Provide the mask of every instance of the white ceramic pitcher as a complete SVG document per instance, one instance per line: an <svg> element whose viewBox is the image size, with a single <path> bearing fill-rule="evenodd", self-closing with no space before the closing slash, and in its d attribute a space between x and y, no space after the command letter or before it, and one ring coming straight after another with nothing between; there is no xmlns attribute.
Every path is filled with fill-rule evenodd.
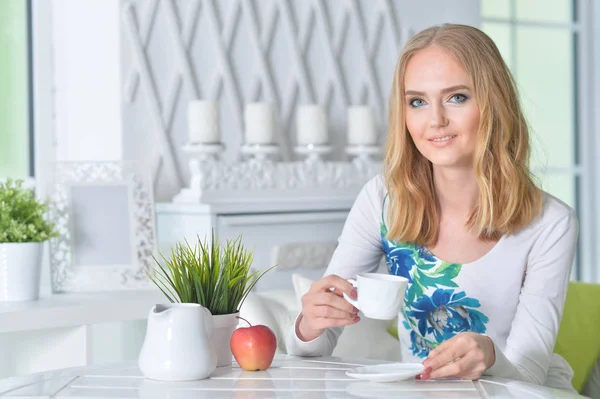
<svg viewBox="0 0 600 399"><path fill-rule="evenodd" d="M184 303L156 304L149 313L145 338L138 361L138 365L145 378L167 381L179 381L203 379L208 377L215 369L217 364L217 356L212 341L213 324L211 312L206 308L198 304Z"/></svg>

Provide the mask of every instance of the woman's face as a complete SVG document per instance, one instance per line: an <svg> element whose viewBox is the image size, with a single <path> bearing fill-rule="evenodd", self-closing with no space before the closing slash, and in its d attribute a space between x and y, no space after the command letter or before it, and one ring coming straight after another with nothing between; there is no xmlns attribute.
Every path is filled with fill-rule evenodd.
<svg viewBox="0 0 600 399"><path fill-rule="evenodd" d="M472 167L480 116L478 106L475 100L470 76L451 54L437 46L430 46L419 51L412 56L407 65L404 79L405 95L404 103L407 128L417 148L421 154L438 167Z"/></svg>

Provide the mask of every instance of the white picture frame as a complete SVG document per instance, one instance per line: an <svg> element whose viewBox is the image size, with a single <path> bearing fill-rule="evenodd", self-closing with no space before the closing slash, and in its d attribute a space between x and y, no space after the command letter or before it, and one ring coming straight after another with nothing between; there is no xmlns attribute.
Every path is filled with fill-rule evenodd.
<svg viewBox="0 0 600 399"><path fill-rule="evenodd" d="M105 162L56 162L50 185L51 203L51 218L56 224L59 236L50 240L49 247L52 291L56 293L146 289L151 288L145 273L152 269L155 263L153 256L157 252L152 179L141 163L134 161L109 161Z"/></svg>

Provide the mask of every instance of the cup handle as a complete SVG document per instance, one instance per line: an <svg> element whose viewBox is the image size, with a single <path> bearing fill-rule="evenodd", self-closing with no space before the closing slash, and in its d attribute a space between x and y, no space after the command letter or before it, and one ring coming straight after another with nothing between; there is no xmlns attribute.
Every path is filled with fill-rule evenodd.
<svg viewBox="0 0 600 399"><path fill-rule="evenodd" d="M346 293L343 293L343 297L344 299L355 307L360 311L360 306L359 308L358 300L353 299L349 297ZM347 279L347 281L355 288L357 287L357 283L356 279L352 278Z"/></svg>

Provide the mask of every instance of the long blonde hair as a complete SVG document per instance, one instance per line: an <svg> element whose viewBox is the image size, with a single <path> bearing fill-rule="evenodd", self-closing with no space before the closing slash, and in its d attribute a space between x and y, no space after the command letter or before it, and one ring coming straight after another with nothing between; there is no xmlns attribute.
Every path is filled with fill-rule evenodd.
<svg viewBox="0 0 600 399"><path fill-rule="evenodd" d="M476 232L479 238L485 240L495 240L505 234L511 234L530 223L539 213L542 205L542 194L535 184L529 169L529 159L530 151L528 126L522 112L515 83L495 44L486 34L474 27L452 24L430 27L419 33L408 41L398 61L395 71L389 111L389 128L384 165L384 174L389 197L388 224L388 238L400 242L410 242L422 245L434 245L438 239L440 219L431 163L417 149L407 129L405 119L405 95L404 78L407 64L415 53L431 45L435 45L449 52L460 62L471 77L476 101L480 111L480 117L474 161L474 167L479 190L478 199L466 226Z"/></svg>

